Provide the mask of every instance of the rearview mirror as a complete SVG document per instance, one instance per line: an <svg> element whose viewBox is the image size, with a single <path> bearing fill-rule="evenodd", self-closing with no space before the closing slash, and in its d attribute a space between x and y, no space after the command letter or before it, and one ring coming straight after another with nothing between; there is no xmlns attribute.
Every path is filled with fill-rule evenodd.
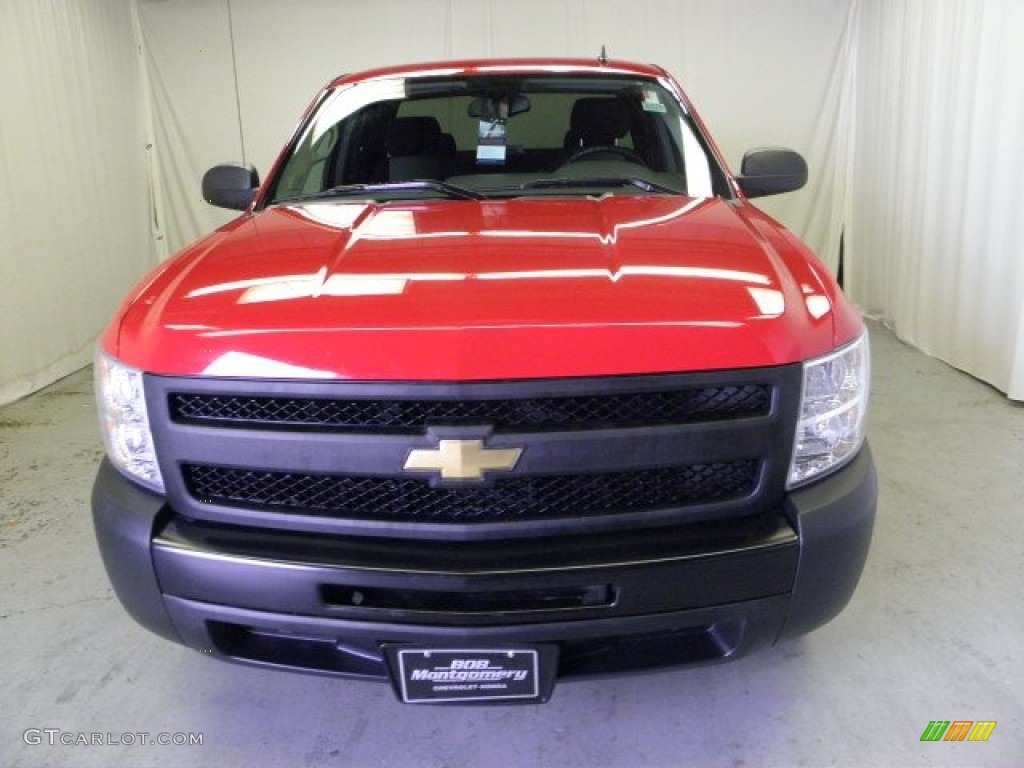
<svg viewBox="0 0 1024 768"><path fill-rule="evenodd" d="M202 181L202 193L205 201L215 206L236 210L246 210L251 203L259 186L259 175L255 167L232 164L222 164L210 168L204 175Z"/></svg>
<svg viewBox="0 0 1024 768"><path fill-rule="evenodd" d="M529 98L523 94L512 94L504 97L481 97L473 99L467 107L468 116L489 122L506 119L513 116L524 113L530 110L531 104Z"/></svg>
<svg viewBox="0 0 1024 768"><path fill-rule="evenodd" d="M782 148L761 148L748 151L743 158L740 175L736 178L740 187L747 197L757 197L778 194L799 189L805 185L808 177L808 170L806 162L802 156L794 151Z"/></svg>

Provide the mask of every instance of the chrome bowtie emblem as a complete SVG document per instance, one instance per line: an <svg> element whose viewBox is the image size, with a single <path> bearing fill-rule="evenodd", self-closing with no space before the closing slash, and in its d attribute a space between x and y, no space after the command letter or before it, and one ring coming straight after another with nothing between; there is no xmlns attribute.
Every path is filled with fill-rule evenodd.
<svg viewBox="0 0 1024 768"><path fill-rule="evenodd" d="M486 471L508 471L514 469L523 451L521 448L493 449L484 447L483 440L477 439L471 440L441 439L437 449L416 449L411 451L404 465L405 470L420 472L439 472L443 480L482 480Z"/></svg>

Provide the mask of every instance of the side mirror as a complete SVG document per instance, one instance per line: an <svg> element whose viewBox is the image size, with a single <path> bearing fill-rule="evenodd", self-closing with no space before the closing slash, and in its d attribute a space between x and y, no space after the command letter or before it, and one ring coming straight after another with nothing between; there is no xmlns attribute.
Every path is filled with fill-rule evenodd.
<svg viewBox="0 0 1024 768"><path fill-rule="evenodd" d="M236 210L246 210L251 203L259 186L259 174L253 166L244 166L233 164L221 164L209 169L204 175L202 181L202 193L205 201L215 206Z"/></svg>
<svg viewBox="0 0 1024 768"><path fill-rule="evenodd" d="M795 151L781 148L760 148L748 151L743 157L740 174L737 178L740 187L747 197L757 197L784 193L802 188L806 183L808 175L807 164L803 157Z"/></svg>

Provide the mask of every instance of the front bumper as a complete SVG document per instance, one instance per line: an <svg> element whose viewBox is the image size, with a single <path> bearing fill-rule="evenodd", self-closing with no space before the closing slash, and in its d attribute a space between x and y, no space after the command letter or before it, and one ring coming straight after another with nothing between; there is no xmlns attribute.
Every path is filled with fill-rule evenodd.
<svg viewBox="0 0 1024 768"><path fill-rule="evenodd" d="M104 461L93 490L93 514L100 551L115 591L129 613L142 625L165 637L230 660L257 665L367 679L389 679L383 647L401 644L489 647L535 644L558 646L558 679L728 660L818 627L840 613L853 593L866 559L876 507L877 478L867 445L853 462L828 478L788 495L781 509L752 521L728 520L672 532L661 530L591 537L584 543L569 538L488 542L411 542L291 533L273 534L192 521L177 516L164 499L128 482Z"/></svg>

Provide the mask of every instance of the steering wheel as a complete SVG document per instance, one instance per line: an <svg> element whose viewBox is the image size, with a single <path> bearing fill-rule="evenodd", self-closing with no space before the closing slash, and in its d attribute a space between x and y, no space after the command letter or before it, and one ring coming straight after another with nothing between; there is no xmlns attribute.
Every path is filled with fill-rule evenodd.
<svg viewBox="0 0 1024 768"><path fill-rule="evenodd" d="M646 164L642 157L635 151L627 147L612 145L596 145L576 150L565 162L565 164L573 163L593 155L602 154L611 154L616 155L626 161L642 165Z"/></svg>

